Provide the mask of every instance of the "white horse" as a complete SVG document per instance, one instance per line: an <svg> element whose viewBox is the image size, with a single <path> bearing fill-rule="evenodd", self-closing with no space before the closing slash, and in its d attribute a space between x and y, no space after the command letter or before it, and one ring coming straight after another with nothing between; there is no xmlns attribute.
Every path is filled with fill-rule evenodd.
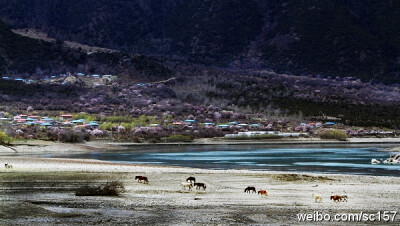
<svg viewBox="0 0 400 226"><path fill-rule="evenodd" d="M315 202L322 202L322 197L320 195L312 194L312 196L315 200Z"/></svg>
<svg viewBox="0 0 400 226"><path fill-rule="evenodd" d="M188 188L188 190L191 190L193 188L193 184L188 182L181 182L181 186L183 190L184 189Z"/></svg>

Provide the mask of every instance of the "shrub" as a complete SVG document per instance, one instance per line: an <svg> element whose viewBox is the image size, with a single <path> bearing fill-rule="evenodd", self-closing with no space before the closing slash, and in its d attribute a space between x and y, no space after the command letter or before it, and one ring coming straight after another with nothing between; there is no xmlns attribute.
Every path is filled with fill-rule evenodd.
<svg viewBox="0 0 400 226"><path fill-rule="evenodd" d="M120 193L125 192L125 190L124 186L121 182L115 181L111 182L108 182L105 184L100 185L96 186L92 186L86 185L79 188L75 191L76 196L119 196Z"/></svg>
<svg viewBox="0 0 400 226"><path fill-rule="evenodd" d="M82 132L81 131L77 131L67 130L68 131L64 131L59 134L58 138L60 142L73 143L81 143L84 141L89 141L90 139L90 135Z"/></svg>
<svg viewBox="0 0 400 226"><path fill-rule="evenodd" d="M95 129L91 131L90 130L90 134L93 136L99 137L104 136L104 132L103 131L98 129Z"/></svg>
<svg viewBox="0 0 400 226"><path fill-rule="evenodd" d="M168 142L192 142L193 140L194 139L190 136L180 135L172 135L166 138L167 143Z"/></svg>
<svg viewBox="0 0 400 226"><path fill-rule="evenodd" d="M341 131L337 130L328 130L319 134L320 138L323 139L334 139L342 141L346 141L348 137L349 136L345 133Z"/></svg>
<svg viewBox="0 0 400 226"><path fill-rule="evenodd" d="M0 145L9 144L10 144L11 140L11 138L9 138L6 134L1 131L0 132Z"/></svg>

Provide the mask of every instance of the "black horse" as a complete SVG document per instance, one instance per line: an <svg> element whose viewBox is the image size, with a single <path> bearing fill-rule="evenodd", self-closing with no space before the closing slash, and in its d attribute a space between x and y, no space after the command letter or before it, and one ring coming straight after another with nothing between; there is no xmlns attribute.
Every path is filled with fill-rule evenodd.
<svg viewBox="0 0 400 226"><path fill-rule="evenodd" d="M203 183L194 183L194 187L195 185L197 190L198 189L203 188L204 191L206 189L206 185Z"/></svg>
<svg viewBox="0 0 400 226"><path fill-rule="evenodd" d="M195 183L196 181L195 177L189 177L185 180L190 183Z"/></svg>
<svg viewBox="0 0 400 226"><path fill-rule="evenodd" d="M140 182L142 181L144 183L149 183L148 178L143 176L137 176L136 175L135 180L139 180L137 181Z"/></svg>
<svg viewBox="0 0 400 226"><path fill-rule="evenodd" d="M253 193L256 193L256 191L255 187L248 186L244 191L244 192L249 193L251 192L249 191L253 191Z"/></svg>

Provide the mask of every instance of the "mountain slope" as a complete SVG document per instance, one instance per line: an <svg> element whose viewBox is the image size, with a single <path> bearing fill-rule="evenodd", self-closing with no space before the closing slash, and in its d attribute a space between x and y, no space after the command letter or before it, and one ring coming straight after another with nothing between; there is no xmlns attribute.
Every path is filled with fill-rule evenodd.
<svg viewBox="0 0 400 226"><path fill-rule="evenodd" d="M276 0L263 1L257 0L213 0L207 1L185 0L115 0L111 1L103 0L55 0L51 1L31 0L0 1L0 17L13 28L31 28L40 29L56 39L76 41L85 44L122 50L135 53L154 54L193 63L244 68L271 68L279 72L298 74L310 74L326 76L353 76L366 81L370 80L389 83L400 82L400 5L399 1L345 0L306 0L298 1Z"/></svg>
<svg viewBox="0 0 400 226"><path fill-rule="evenodd" d="M0 21L0 73L11 73L15 72L20 73L33 73L38 67L43 69L53 67L63 67L63 65L74 67L82 61L83 56L81 53L68 51L62 48L62 46L25 37L13 33L5 24Z"/></svg>
<svg viewBox="0 0 400 226"><path fill-rule="evenodd" d="M48 42L27 37L14 33L0 20L0 73L4 75L11 75L16 74L23 77L28 76L35 76L39 78L45 76L56 73L76 72L108 74L119 74L122 79L125 78L130 80L145 81L156 81L166 79L172 76L172 71L147 57L139 55L134 56L123 53L117 53L97 52L89 54L78 49L72 49L65 45L60 41L52 42Z"/></svg>
<svg viewBox="0 0 400 226"><path fill-rule="evenodd" d="M354 76L366 81L373 79L381 81L393 81L398 82L399 77L400 35L400 10L400 4L396 2L390 3L386 2L366 1L357 5L350 4L358 1L309 1L293 1L285 7L279 8L275 27L268 32L266 38L269 42L261 43L263 59L269 62L271 66L279 71L288 71L294 73L318 73L333 76Z"/></svg>

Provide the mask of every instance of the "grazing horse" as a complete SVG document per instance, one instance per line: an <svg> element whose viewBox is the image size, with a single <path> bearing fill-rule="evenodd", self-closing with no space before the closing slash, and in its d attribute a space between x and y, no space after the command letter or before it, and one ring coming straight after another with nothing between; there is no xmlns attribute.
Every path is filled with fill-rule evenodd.
<svg viewBox="0 0 400 226"><path fill-rule="evenodd" d="M264 196L268 196L268 195L267 191L263 190L259 190L258 193L259 194L260 194L262 198L263 194Z"/></svg>
<svg viewBox="0 0 400 226"><path fill-rule="evenodd" d="M342 198L342 197L338 195L334 195L330 197L330 200L333 200L335 202L340 202Z"/></svg>
<svg viewBox="0 0 400 226"><path fill-rule="evenodd" d="M182 189L185 189L187 186L188 190L191 190L193 188L193 184L188 182L181 182Z"/></svg>
<svg viewBox="0 0 400 226"><path fill-rule="evenodd" d="M196 181L195 177L188 177L186 180L187 182L192 183L192 184L196 182Z"/></svg>
<svg viewBox="0 0 400 226"><path fill-rule="evenodd" d="M8 162L7 164L6 162L5 167L6 169L10 169L14 167L10 164Z"/></svg>
<svg viewBox="0 0 400 226"><path fill-rule="evenodd" d="M197 190L198 189L203 188L204 191L206 189L206 185L203 183L194 183L194 187L195 185Z"/></svg>
<svg viewBox="0 0 400 226"><path fill-rule="evenodd" d="M249 191L253 191L253 193L256 193L256 191L255 187L248 186L244 191L244 192L249 193L251 192Z"/></svg>
<svg viewBox="0 0 400 226"><path fill-rule="evenodd" d="M322 202L322 197L320 195L312 194L312 196L315 200L315 202Z"/></svg>
<svg viewBox="0 0 400 226"><path fill-rule="evenodd" d="M348 199L347 195L334 195L329 198L335 202L339 202L344 201L342 202L346 201L347 203L347 197Z"/></svg>
<svg viewBox="0 0 400 226"><path fill-rule="evenodd" d="M138 180L138 182L142 182L147 184L148 182L149 184L148 178L143 176L137 176L136 175L135 180Z"/></svg>

